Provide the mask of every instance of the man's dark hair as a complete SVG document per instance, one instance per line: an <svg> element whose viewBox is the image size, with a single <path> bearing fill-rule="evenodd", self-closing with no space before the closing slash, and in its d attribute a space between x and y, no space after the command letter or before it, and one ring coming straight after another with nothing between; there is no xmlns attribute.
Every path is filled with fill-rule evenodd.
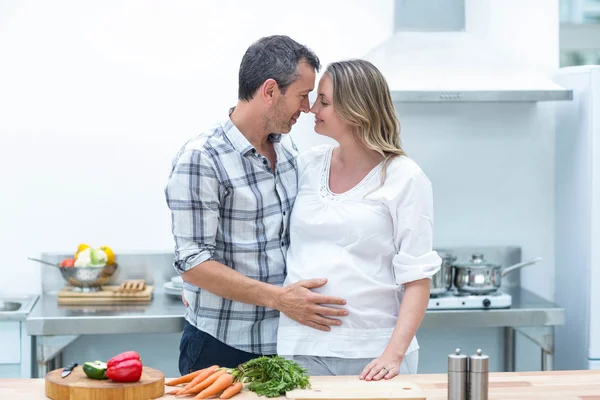
<svg viewBox="0 0 600 400"><path fill-rule="evenodd" d="M261 38L250 46L242 58L239 73L239 80L238 99L248 101L252 99L255 92L267 79L274 79L282 93L298 78L297 65L301 60L307 62L318 72L320 68L320 62L317 56L309 49L287 36L277 35Z"/></svg>

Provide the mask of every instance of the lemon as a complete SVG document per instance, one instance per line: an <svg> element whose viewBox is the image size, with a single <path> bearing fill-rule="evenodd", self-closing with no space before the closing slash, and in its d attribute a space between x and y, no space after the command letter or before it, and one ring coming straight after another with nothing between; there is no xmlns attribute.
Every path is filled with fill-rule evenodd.
<svg viewBox="0 0 600 400"><path fill-rule="evenodd" d="M106 263L107 265L111 265L114 264L115 260L115 255L113 251L110 247L106 246L101 246L99 249L105 252L107 259Z"/></svg>
<svg viewBox="0 0 600 400"><path fill-rule="evenodd" d="M76 252L74 256L75 259L77 259L79 253L86 249L92 247L87 244L79 244L79 245Z"/></svg>

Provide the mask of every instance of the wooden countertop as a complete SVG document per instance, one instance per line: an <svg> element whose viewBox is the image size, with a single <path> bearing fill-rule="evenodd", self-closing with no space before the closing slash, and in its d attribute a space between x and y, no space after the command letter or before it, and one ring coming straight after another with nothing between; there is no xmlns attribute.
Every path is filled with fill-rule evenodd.
<svg viewBox="0 0 600 400"><path fill-rule="evenodd" d="M552 371L544 372L490 373L489 400L509 399L551 399L574 400L600 400L600 371ZM0 399L21 400L33 400L44 399L44 379L0 379ZM426 394L428 400L447 400L447 374L418 374L416 375L404 375L397 378L404 381L415 382ZM253 393L245 391L233 398L239 400L257 399L257 396ZM175 399L175 397L165 395L160 399ZM348 379L348 377L334 377L330 379Z"/></svg>

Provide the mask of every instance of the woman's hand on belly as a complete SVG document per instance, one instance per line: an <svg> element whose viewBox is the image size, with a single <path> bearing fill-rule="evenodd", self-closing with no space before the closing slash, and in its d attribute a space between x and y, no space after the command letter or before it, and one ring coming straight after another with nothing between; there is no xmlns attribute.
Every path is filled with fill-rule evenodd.
<svg viewBox="0 0 600 400"><path fill-rule="evenodd" d="M288 286L283 287L277 299L277 309L288 317L304 325L323 331L331 331L330 325L341 325L342 321L331 317L343 317L349 314L347 310L340 308L325 306L325 304L336 305L345 305L347 301L338 297L324 295L316 293L311 290L322 286L327 283L327 279L312 279L308 280L302 280Z"/></svg>

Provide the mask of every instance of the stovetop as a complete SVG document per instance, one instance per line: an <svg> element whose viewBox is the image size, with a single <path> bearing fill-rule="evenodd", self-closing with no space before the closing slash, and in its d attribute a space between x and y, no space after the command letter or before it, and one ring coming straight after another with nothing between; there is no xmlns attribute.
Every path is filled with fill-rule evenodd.
<svg viewBox="0 0 600 400"><path fill-rule="evenodd" d="M510 308L512 302L512 298L509 294L499 291L492 293L483 295L479 295L460 293L456 291L449 291L441 295L435 296L431 295L427 310L467 309L493 309Z"/></svg>

